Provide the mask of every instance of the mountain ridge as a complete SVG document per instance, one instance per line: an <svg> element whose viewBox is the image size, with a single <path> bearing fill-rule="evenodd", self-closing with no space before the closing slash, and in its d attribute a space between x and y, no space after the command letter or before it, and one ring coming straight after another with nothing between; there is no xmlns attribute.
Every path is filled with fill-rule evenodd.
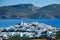
<svg viewBox="0 0 60 40"><path fill-rule="evenodd" d="M18 5L6 6L0 7L0 19L60 19L60 15L59 17L60 13L60 9L58 8L60 8L60 4L53 4L39 8L40 7L35 6L32 4L20 4Z"/></svg>

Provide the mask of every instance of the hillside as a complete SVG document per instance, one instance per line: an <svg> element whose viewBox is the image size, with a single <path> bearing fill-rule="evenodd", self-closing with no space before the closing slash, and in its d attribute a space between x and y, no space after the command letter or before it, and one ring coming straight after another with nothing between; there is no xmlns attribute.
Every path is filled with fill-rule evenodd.
<svg viewBox="0 0 60 40"><path fill-rule="evenodd" d="M31 17L31 18L42 19L60 19L60 15L59 17L60 13L60 4L51 4L53 5L49 5L41 8L36 11L38 12Z"/></svg>
<svg viewBox="0 0 60 40"><path fill-rule="evenodd" d="M32 4L20 4L18 5L8 6L0 7L0 19L4 19L9 18L7 19L11 18L10 19L14 18L18 18L21 19L22 17L22 19L26 18L24 19L28 18L33 14L35 14L33 13L37 10L36 9Z"/></svg>
<svg viewBox="0 0 60 40"><path fill-rule="evenodd" d="M31 4L18 4L20 5L16 5L6 6L0 7L0 19L60 19L60 4L53 4L46 6L40 8L35 6Z"/></svg>

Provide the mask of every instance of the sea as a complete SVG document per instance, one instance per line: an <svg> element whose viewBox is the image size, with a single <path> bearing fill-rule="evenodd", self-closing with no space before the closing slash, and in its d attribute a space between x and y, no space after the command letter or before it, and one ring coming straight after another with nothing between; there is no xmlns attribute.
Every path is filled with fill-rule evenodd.
<svg viewBox="0 0 60 40"><path fill-rule="evenodd" d="M53 26L57 28L60 28L60 19L0 19L0 27L7 28L7 27L16 25L22 22L28 23L33 22L45 23L45 24Z"/></svg>

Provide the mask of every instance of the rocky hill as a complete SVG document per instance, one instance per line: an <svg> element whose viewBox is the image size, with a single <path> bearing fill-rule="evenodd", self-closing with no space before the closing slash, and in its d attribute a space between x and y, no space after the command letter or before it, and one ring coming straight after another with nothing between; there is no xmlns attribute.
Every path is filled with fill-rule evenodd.
<svg viewBox="0 0 60 40"><path fill-rule="evenodd" d="M60 19L60 4L53 4L46 6L40 8L35 6L31 4L20 4L18 5L13 5L0 7L0 19Z"/></svg>
<svg viewBox="0 0 60 40"><path fill-rule="evenodd" d="M60 15L59 17L60 13L60 4L51 4L53 5L49 5L41 8L36 11L38 12L31 17L32 18L34 18L41 19L39 18L44 19L60 19Z"/></svg>

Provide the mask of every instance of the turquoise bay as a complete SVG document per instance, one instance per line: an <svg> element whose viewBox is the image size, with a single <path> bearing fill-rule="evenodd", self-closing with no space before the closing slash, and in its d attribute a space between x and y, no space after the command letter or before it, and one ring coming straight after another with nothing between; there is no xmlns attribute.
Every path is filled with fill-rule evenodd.
<svg viewBox="0 0 60 40"><path fill-rule="evenodd" d="M20 23L21 21L30 23L31 22L35 22L44 23L48 25L54 26L55 27L60 28L60 19L0 19L0 27L4 27L4 28L15 25Z"/></svg>

